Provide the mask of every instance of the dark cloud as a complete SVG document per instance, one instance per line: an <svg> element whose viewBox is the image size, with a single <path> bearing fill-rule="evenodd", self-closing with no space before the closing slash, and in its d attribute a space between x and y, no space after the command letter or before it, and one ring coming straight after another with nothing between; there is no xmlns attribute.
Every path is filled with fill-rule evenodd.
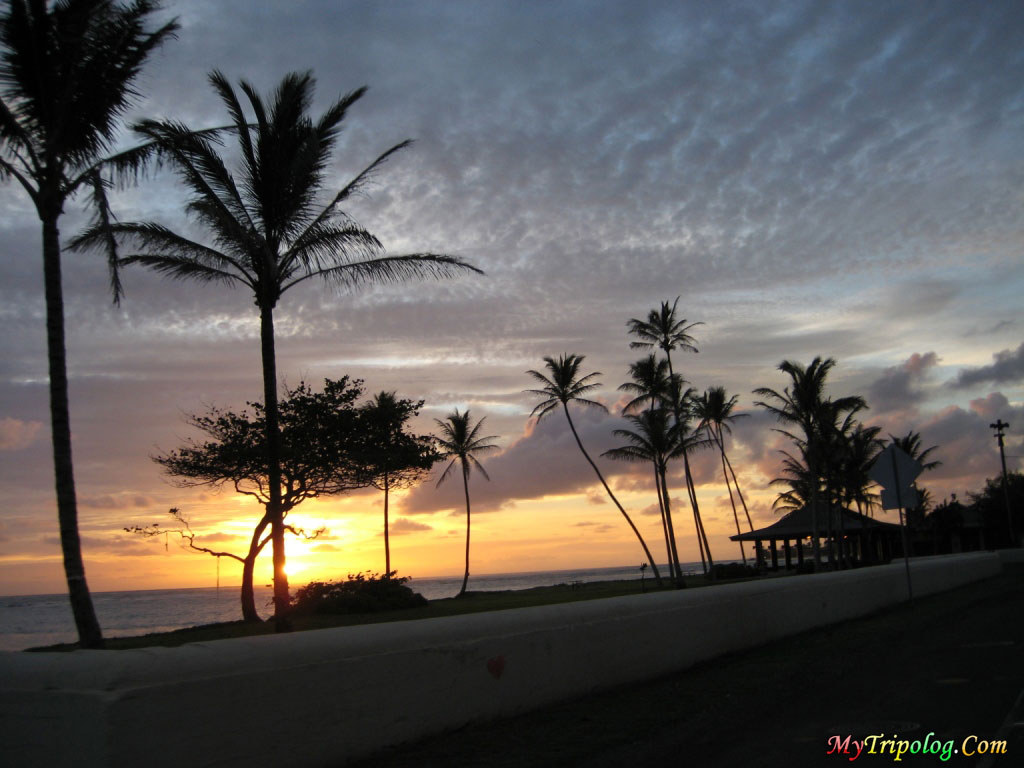
<svg viewBox="0 0 1024 768"><path fill-rule="evenodd" d="M1013 351L1007 349L993 354L994 361L992 365L961 370L951 385L958 388L965 388L984 383L1004 384L1024 381L1024 341Z"/></svg>
<svg viewBox="0 0 1024 768"><path fill-rule="evenodd" d="M939 365L939 357L934 351L923 354L915 353L900 365L885 369L880 377L868 387L867 402L874 412L885 412L912 408L921 402L924 396L924 387L929 371Z"/></svg>

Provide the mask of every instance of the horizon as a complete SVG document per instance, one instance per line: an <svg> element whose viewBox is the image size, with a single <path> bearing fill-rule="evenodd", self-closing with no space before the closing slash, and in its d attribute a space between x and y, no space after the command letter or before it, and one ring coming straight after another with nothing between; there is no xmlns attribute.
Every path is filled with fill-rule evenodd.
<svg viewBox="0 0 1024 768"><path fill-rule="evenodd" d="M198 127L223 124L225 111L205 80L214 68L267 94L287 71L314 70L316 117L337 96L367 83L370 92L352 107L328 172L327 192L337 189L383 150L409 137L417 142L391 160L349 212L394 254L427 251L458 255L488 273L449 281L412 282L348 293L312 283L285 294L277 310L278 386L349 376L365 380L364 399L384 389L426 404L412 429L422 433L452 408L469 408L502 450L481 458L493 481L471 477L473 575L614 567L644 555L578 452L560 413L532 422L527 369L540 369L543 355L584 354L584 372L602 371L597 396L613 413L573 412L580 435L659 560L660 523L648 468L598 458L613 445L631 352L625 323L680 295L680 316L694 323L699 352L677 362L698 390L724 384L748 417L735 423L726 445L757 528L771 523L783 441L751 390L787 385L778 362L833 356L829 395L862 394L870 405L862 420L896 436L916 430L944 465L920 478L935 502L977 491L1001 471L990 422L1007 421L1007 470L1024 469L1024 204L1024 26L1019 2L853 5L845 2L703 3L492 5L455 1L435 6L315 0L301 16L286 6L165 0L161 18L179 16L181 31L148 61L137 84L142 97L125 118L170 117ZM204 542L243 551L256 508L230 493L172 488L149 457L195 436L182 415L261 399L258 318L245 291L166 281L140 267L124 269L125 299L113 308L102 257L63 254L73 447L86 574L92 592L199 588L215 574L209 556L176 551L120 530L165 521L167 508L180 507ZM0 185L4 233L0 251L0 482L6 506L0 525L0 583L14 595L65 593L53 490L38 220L22 190L10 180ZM377 491L303 503L288 521L330 533L313 543L287 540L290 581L383 570L382 506ZM460 570L465 531L462 487L432 477L409 492L392 495L392 567L403 572ZM187 196L172 174L162 170L111 196L117 217L189 228L182 211ZM692 460L714 559L739 559L732 514L715 453ZM680 473L669 478L682 561L699 561ZM65 244L87 221L82 198L70 202L60 224ZM260 559L255 583L269 583L269 552Z"/></svg>

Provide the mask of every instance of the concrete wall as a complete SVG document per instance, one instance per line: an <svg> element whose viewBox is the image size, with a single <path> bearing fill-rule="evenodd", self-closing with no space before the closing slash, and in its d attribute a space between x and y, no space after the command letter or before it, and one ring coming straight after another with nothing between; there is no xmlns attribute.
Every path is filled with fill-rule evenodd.
<svg viewBox="0 0 1024 768"><path fill-rule="evenodd" d="M817 575L472 615L129 651L80 651L69 654L0 653L0 763L15 766L336 766L385 746L478 720L513 714L569 697L682 669L702 660L814 627L863 615L907 598L904 565L899 564ZM993 552L912 560L915 597L944 590L998 573L1002 563Z"/></svg>

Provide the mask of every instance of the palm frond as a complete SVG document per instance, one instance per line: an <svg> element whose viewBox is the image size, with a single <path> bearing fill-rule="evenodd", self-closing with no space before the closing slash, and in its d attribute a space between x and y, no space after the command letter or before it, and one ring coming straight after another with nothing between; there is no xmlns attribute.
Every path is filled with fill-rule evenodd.
<svg viewBox="0 0 1024 768"><path fill-rule="evenodd" d="M465 272L484 274L480 269L457 257L428 253L384 257L337 265L300 276L283 285L282 291L310 277L323 277L343 288L354 288L370 284L387 284L401 282L411 278L438 279L450 278Z"/></svg>

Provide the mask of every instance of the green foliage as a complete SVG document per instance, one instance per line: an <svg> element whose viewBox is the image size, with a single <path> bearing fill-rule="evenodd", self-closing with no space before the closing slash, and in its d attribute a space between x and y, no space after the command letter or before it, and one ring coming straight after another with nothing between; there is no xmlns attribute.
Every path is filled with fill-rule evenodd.
<svg viewBox="0 0 1024 768"><path fill-rule="evenodd" d="M367 572L363 573L349 574L346 581L311 582L295 591L292 607L295 614L357 614L414 608L426 605L427 600L407 586L410 577L396 577L397 570L383 574Z"/></svg>

